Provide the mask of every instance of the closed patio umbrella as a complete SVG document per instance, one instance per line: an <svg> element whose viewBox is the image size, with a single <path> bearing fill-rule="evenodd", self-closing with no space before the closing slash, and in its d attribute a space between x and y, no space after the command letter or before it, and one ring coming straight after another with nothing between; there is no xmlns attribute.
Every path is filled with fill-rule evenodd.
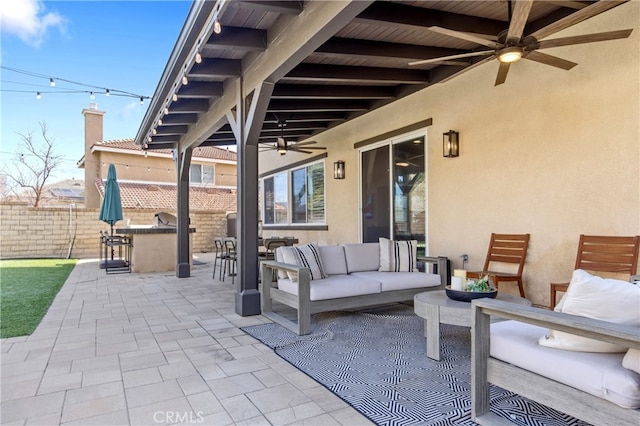
<svg viewBox="0 0 640 426"><path fill-rule="evenodd" d="M111 226L111 236L113 236L113 225L118 221L123 219L122 207L120 191L116 178L116 170L114 165L110 163L107 178L104 188L104 196L99 216L99 219Z"/></svg>

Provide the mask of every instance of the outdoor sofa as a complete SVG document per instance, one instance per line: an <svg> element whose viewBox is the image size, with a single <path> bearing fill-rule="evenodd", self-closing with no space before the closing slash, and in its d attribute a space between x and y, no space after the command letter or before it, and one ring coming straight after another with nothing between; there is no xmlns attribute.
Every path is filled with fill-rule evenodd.
<svg viewBox="0 0 640 426"><path fill-rule="evenodd" d="M285 250L296 250L296 248L277 248L275 261L261 261L262 293L262 314L300 335L310 334L311 314L322 312L362 308L375 305L412 300L415 294L425 291L442 290L446 284L446 257L417 257L413 246L415 258L409 262L425 262L425 272L421 272L411 266L408 270L398 265L390 271L382 271L381 262L386 263L386 247L399 246L406 246L407 242L394 242L390 240L380 239L386 242L374 243L346 244L327 246L308 245L304 248L297 248L299 252L308 248L307 259L311 259L312 265L305 265L305 260L295 263L288 258ZM273 302L278 302L297 310L297 323L273 311L272 306ZM428 272L430 265L437 265L436 272ZM319 272L315 259L323 270Z"/></svg>
<svg viewBox="0 0 640 426"><path fill-rule="evenodd" d="M640 421L640 374L625 367L625 353L606 353L580 352L546 347L539 344L539 338L551 329L631 348L640 348L640 329L635 325L622 324L489 299L480 299L472 302L472 420L480 424L512 424L490 412L489 383L513 392L567 414L595 425L639 425ZM490 316L506 318L514 321L490 322Z"/></svg>

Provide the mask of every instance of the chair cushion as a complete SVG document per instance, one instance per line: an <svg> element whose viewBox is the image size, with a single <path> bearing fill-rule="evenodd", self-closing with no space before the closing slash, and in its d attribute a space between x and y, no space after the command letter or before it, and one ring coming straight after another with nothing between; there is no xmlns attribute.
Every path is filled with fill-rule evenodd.
<svg viewBox="0 0 640 426"><path fill-rule="evenodd" d="M640 375L622 367L623 354L612 353L571 352L549 348L538 345L539 335L547 329L533 325L510 320L491 324L490 355L495 358L609 401L625 408L640 408Z"/></svg>
<svg viewBox="0 0 640 426"><path fill-rule="evenodd" d="M628 282L612 279L607 279L592 275L583 270L575 270L565 296L554 310L569 314L623 324L640 326L640 287ZM626 352L627 348L612 344L553 330L549 330L548 334L541 337L539 341L540 345L554 348L574 351L597 352Z"/></svg>
<svg viewBox="0 0 640 426"><path fill-rule="evenodd" d="M302 267L309 268L311 280L315 280L327 278L325 273L317 244L313 242L311 243L295 247L281 247L277 250L282 250L283 259L285 263L292 264ZM288 278L295 282L298 278L296 272L287 272Z"/></svg>
<svg viewBox="0 0 640 426"><path fill-rule="evenodd" d="M379 243L362 243L358 244L343 244L348 271L348 273L366 271L377 271L379 268L379 252L380 248Z"/></svg>
<svg viewBox="0 0 640 426"><path fill-rule="evenodd" d="M327 275L346 274L348 273L345 255L343 246L338 245L333 245L331 246L319 246L320 255L324 269L324 271Z"/></svg>
<svg viewBox="0 0 640 426"><path fill-rule="evenodd" d="M622 363L623 367L640 374L640 350L638 349L630 348L626 353L623 359Z"/></svg>
<svg viewBox="0 0 640 426"><path fill-rule="evenodd" d="M430 287L435 287L440 285L440 276L436 274L417 272L398 272L391 274L386 272L372 271L365 271L351 274L352 276L356 276L377 281L380 283L382 292L407 289Z"/></svg>
<svg viewBox="0 0 640 426"><path fill-rule="evenodd" d="M417 253L417 240L403 241L397 241L381 237L379 238L380 250L380 264L379 271L384 272L413 272L417 271L416 259Z"/></svg>
<svg viewBox="0 0 640 426"><path fill-rule="evenodd" d="M348 275L334 275L324 279L311 281L310 286L310 300L312 301L332 299L346 297L380 293L380 283L374 280ZM298 283L288 279L282 279L278 281L278 288L283 291L296 295L298 295Z"/></svg>

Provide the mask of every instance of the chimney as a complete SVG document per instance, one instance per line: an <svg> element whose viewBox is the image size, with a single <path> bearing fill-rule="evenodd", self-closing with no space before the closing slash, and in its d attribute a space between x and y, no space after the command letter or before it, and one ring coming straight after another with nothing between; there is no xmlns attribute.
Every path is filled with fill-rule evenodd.
<svg viewBox="0 0 640 426"><path fill-rule="evenodd" d="M85 164L85 208L100 208L101 200L99 193L95 185L95 178L101 178L101 160L99 152L91 153L91 147L96 144L103 141L103 121L104 111L99 111L96 103L90 103L88 108L83 109L82 112L85 118L84 146Z"/></svg>

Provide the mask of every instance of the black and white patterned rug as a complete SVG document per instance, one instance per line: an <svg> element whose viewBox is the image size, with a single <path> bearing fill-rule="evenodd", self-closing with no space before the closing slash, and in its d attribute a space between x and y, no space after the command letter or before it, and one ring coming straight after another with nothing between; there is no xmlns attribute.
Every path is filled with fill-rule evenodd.
<svg viewBox="0 0 640 426"><path fill-rule="evenodd" d="M327 388L378 425L475 425L470 416L470 328L441 325L441 362L427 358L422 319L413 314L413 307L400 304L357 312L333 312L314 315L312 319L312 334L301 337L274 323L247 327L242 329L270 347L280 356ZM492 411L518 425L588 425L583 422L492 385L490 392Z"/></svg>

